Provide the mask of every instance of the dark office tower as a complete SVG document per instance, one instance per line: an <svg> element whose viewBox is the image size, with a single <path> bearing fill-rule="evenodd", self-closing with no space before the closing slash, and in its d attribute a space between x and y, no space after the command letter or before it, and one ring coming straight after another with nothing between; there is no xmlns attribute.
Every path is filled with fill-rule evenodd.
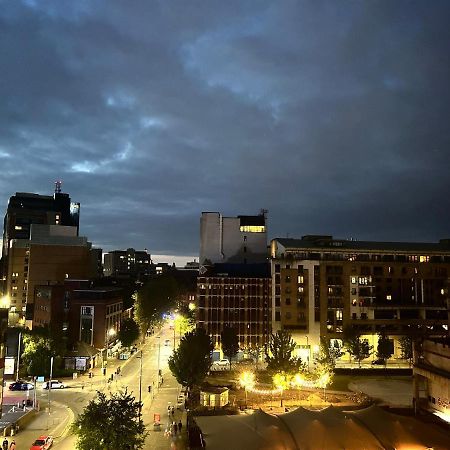
<svg viewBox="0 0 450 450"><path fill-rule="evenodd" d="M14 239L30 239L31 224L60 225L76 227L78 236L79 222L79 216L80 204L71 202L70 195L61 192L61 181L55 182L55 191L53 196L43 195L31 193L17 193L10 198L4 220L3 237L3 249L2 256L4 277L7 272L7 265L10 242Z"/></svg>

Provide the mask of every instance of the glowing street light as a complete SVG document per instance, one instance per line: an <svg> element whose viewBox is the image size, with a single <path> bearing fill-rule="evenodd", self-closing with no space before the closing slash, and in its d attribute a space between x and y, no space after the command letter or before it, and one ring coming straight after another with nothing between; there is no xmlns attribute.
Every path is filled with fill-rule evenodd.
<svg viewBox="0 0 450 450"><path fill-rule="evenodd" d="M247 407L247 389L252 389L255 385L256 380L255 379L255 374L249 371L245 371L241 373L239 380L240 385L245 388L245 407Z"/></svg>
<svg viewBox="0 0 450 450"><path fill-rule="evenodd" d="M8 295L4 295L0 300L0 307L5 309L9 309L10 307L10 297Z"/></svg>

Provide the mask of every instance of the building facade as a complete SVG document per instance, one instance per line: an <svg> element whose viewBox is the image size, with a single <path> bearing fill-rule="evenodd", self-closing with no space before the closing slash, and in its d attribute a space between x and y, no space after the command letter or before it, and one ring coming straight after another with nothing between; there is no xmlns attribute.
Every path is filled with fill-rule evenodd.
<svg viewBox="0 0 450 450"><path fill-rule="evenodd" d="M57 225L42 225L32 224L29 239L15 239L11 241L8 254L8 271L6 279L6 294L10 299L10 324L17 323L31 327L34 313L35 286L42 285L61 284L66 279L72 278L77 279L87 279L92 277L90 259L91 245L85 237L78 236L76 227Z"/></svg>
<svg viewBox="0 0 450 450"><path fill-rule="evenodd" d="M55 194L51 196L29 193L16 193L14 196L10 197L4 219L3 238L3 246L2 257L4 261L4 275L7 271L7 261L11 241L15 239L26 240L30 238L31 224L55 225L59 225L75 227L78 235L79 223L80 203L72 202L69 195L61 192L61 182L55 182Z"/></svg>
<svg viewBox="0 0 450 450"><path fill-rule="evenodd" d="M152 270L152 263L151 256L147 250L139 251L132 248L125 250L115 250L104 254L104 276L113 276L117 277L124 276L131 276L140 278L149 276Z"/></svg>
<svg viewBox="0 0 450 450"><path fill-rule="evenodd" d="M203 212L200 221L200 265L209 265L219 263L258 263L267 260L267 225L266 212L262 211L261 215L249 216L226 217L218 212Z"/></svg>
<svg viewBox="0 0 450 450"><path fill-rule="evenodd" d="M416 406L430 411L450 424L450 335L446 338L438 339L429 339L424 341L421 347L414 352L414 366L413 370L414 380L414 397Z"/></svg>
<svg viewBox="0 0 450 450"><path fill-rule="evenodd" d="M91 289L74 289L71 293L69 301L69 341L73 344L81 342L99 349L103 349L107 347L110 341L114 339L120 328L123 306L122 289L110 288L93 288Z"/></svg>
<svg viewBox="0 0 450 450"><path fill-rule="evenodd" d="M271 332L271 286L270 269L267 263L257 264L238 265L230 264L218 264L209 268L207 272L198 277L197 290L197 306L196 310L198 326L204 328L211 337L215 346L220 346L220 335L225 327L231 327L237 330L241 348L251 347L256 345L264 346L267 342Z"/></svg>
<svg viewBox="0 0 450 450"><path fill-rule="evenodd" d="M376 350L378 332L385 332L394 342L394 357L399 357L400 351L397 337L408 333L408 328L413 325L426 325L442 333L448 325L447 294L447 280L450 273L450 240L442 240L438 243L365 242L334 239L330 236L305 236L301 239L273 239L271 244L272 288L272 326L274 330L281 329L290 330L298 344L301 357L312 358L320 343L320 335L332 341L342 342L342 332L347 325L358 328Z"/></svg>

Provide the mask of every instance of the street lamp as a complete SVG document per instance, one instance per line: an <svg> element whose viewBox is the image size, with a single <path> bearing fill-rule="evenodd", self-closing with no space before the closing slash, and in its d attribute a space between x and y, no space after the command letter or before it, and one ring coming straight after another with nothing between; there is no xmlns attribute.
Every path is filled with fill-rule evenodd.
<svg viewBox="0 0 450 450"><path fill-rule="evenodd" d="M240 376L239 381L242 387L244 387L245 391L245 406L247 409L247 389L251 389L254 387L255 383L255 375L253 372L247 371L243 371Z"/></svg>
<svg viewBox="0 0 450 450"><path fill-rule="evenodd" d="M158 342L158 356L157 373L157 389L159 393L160 379L160 346L161 348L160 341L160 336L157 336Z"/></svg>

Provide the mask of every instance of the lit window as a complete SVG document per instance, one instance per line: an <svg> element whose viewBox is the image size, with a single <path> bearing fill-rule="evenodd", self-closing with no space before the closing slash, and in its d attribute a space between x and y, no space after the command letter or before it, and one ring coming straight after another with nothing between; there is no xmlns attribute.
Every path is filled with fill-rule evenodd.
<svg viewBox="0 0 450 450"><path fill-rule="evenodd" d="M357 278L353 276L351 278L351 282L352 284L356 284L357 282Z"/></svg>
<svg viewBox="0 0 450 450"><path fill-rule="evenodd" d="M368 283L368 278L366 277L359 277L359 281L358 279L360 285L367 285Z"/></svg>
<svg viewBox="0 0 450 450"><path fill-rule="evenodd" d="M299 286L298 288L298 292L301 293L305 292L304 291L304 290L303 286Z"/></svg>
<svg viewBox="0 0 450 450"><path fill-rule="evenodd" d="M15 230L22 230L22 226L20 225L15 225Z"/></svg>
<svg viewBox="0 0 450 450"><path fill-rule="evenodd" d="M388 294L387 296L386 294L386 300L392 300L392 295Z"/></svg>
<svg viewBox="0 0 450 450"><path fill-rule="evenodd" d="M342 310L336 310L336 319L338 320L342 320L343 315Z"/></svg>
<svg viewBox="0 0 450 450"><path fill-rule="evenodd" d="M420 256L419 260L421 263L425 262L429 262L429 256Z"/></svg>
<svg viewBox="0 0 450 450"><path fill-rule="evenodd" d="M299 284L303 284L304 282L304 277L301 275L299 275L298 278L298 282Z"/></svg>
<svg viewBox="0 0 450 450"><path fill-rule="evenodd" d="M13 290L17 290L17 286L13 286L12 289Z"/></svg>
<svg viewBox="0 0 450 450"><path fill-rule="evenodd" d="M355 299L352 300L352 305L355 306L357 306L357 300Z"/></svg>
<svg viewBox="0 0 450 450"><path fill-rule="evenodd" d="M441 295L444 295L445 294L445 290L443 289L440 290Z"/></svg>
<svg viewBox="0 0 450 450"><path fill-rule="evenodd" d="M260 233L264 233L265 231L265 226L249 225L245 226L240 226L240 230L241 232Z"/></svg>

